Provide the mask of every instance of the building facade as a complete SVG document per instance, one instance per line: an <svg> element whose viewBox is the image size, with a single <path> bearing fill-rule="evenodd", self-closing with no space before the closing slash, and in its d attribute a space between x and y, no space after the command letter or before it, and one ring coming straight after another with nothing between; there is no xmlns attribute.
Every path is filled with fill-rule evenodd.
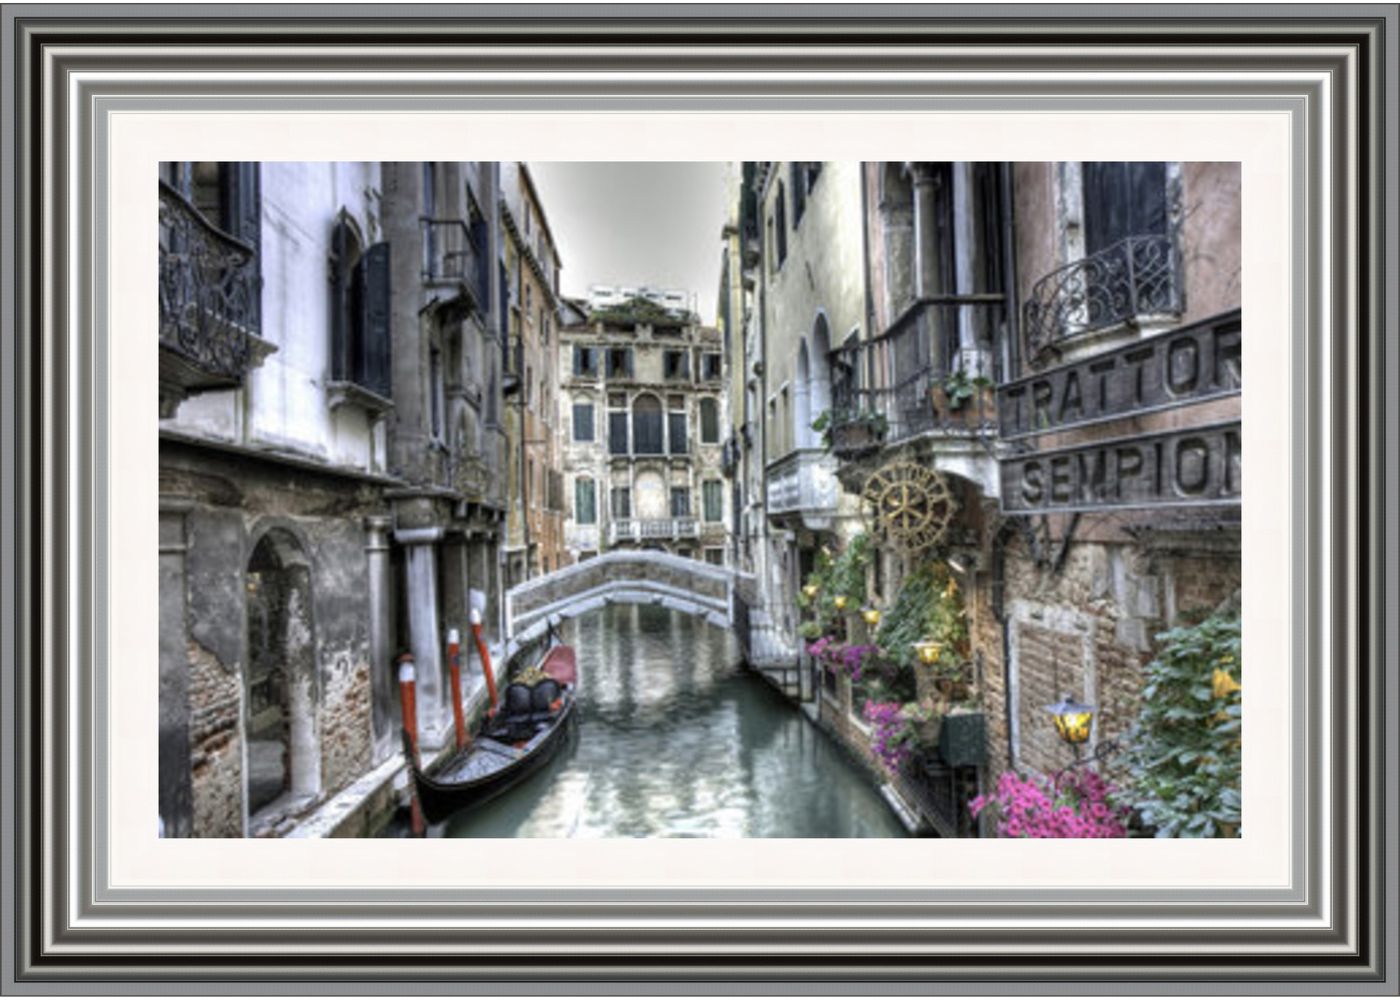
<svg viewBox="0 0 1400 1000"><path fill-rule="evenodd" d="M569 562L563 542L564 488L558 460L556 425L559 379L556 366L560 268L561 264L542 204L525 163L503 163L500 222L503 251L503 295L507 303L507 431L512 444L507 481L510 498L506 555L508 586L559 568Z"/></svg>
<svg viewBox="0 0 1400 1000"><path fill-rule="evenodd" d="M164 836L282 835L291 831L320 805L396 753L400 710L391 660L409 648L420 658L419 726L429 738L443 731L441 630L464 619L471 590L490 614L499 608L499 584L493 577L504 496L500 483L500 341L476 254L491 228L470 205L493 206L493 166L463 164L293 163L164 163L160 183L161 544L160 561L160 818Z"/></svg>
<svg viewBox="0 0 1400 1000"><path fill-rule="evenodd" d="M725 407L723 347L717 330L701 327L689 311L678 315L660 305L641 298L597 311L577 304L578 321L560 331L557 365L561 375L560 449L569 511L565 532L570 555L579 560L612 549L654 548L722 565L727 563L729 503L722 472Z"/></svg>
<svg viewBox="0 0 1400 1000"><path fill-rule="evenodd" d="M740 457L748 429L764 459L761 476L735 462L731 474L745 510L763 506L768 566L759 569L765 626L792 643L801 683L780 682L822 725L868 759L909 814L946 836L976 832L963 804L1002 769L1061 769L1071 760L1044 707L1066 695L1097 706L1088 752L1128 738L1156 634L1197 610L1228 606L1239 588L1239 170L1232 164L873 162L862 164L759 164L744 171L725 245L726 267L741 266L720 295L731 324L738 321L734 298L751 275L757 300L743 348L746 371L731 388ZM894 775L876 767L866 701L892 696L856 671L812 661L796 632L817 629L848 646L891 639L858 605L831 611L832 562L843 565L841 587L877 616L901 615L907 595L933 581L954 618L936 664L913 663L914 685L898 697L917 700L974 737L953 752L945 743L923 748ZM757 203L759 259L745 253L742 207L745 196ZM1166 455L1156 480L1139 473L1150 455ZM884 652L909 663L911 649Z"/></svg>

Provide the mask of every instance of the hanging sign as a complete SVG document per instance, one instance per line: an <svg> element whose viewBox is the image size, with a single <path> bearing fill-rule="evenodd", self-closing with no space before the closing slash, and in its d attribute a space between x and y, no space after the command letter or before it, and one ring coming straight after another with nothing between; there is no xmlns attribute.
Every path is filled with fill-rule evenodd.
<svg viewBox="0 0 1400 1000"><path fill-rule="evenodd" d="M1007 512L1038 513L1136 508L1185 507L1239 503L1241 494L1241 423L1236 421L1129 438L1112 439L1033 453L1003 460L1000 465L1002 509Z"/></svg>
<svg viewBox="0 0 1400 1000"><path fill-rule="evenodd" d="M1241 390L1241 312L1234 311L997 387L997 407L1001 438L1006 441L1238 394Z"/></svg>

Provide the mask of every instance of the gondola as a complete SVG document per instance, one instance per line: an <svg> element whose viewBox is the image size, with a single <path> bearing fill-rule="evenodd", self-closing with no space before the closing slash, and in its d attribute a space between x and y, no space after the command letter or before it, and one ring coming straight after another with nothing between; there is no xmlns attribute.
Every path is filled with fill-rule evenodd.
<svg viewBox="0 0 1400 1000"><path fill-rule="evenodd" d="M437 823L460 811L478 805L508 789L543 767L558 751L572 725L576 704L576 657L572 646L552 645L536 668L524 673L533 683L514 680L506 686L499 712L489 717L467 747L427 774L419 768L409 735L403 733L404 745L421 811L428 823Z"/></svg>

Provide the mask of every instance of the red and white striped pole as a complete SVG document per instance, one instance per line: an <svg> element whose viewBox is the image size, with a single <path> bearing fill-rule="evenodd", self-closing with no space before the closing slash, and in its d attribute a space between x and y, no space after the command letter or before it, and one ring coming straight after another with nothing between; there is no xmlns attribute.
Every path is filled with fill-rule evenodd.
<svg viewBox="0 0 1400 1000"><path fill-rule="evenodd" d="M460 658L460 632L454 628L448 630L448 644L447 648L450 674L450 682L456 743L457 750L461 750L466 746L467 740L462 700Z"/></svg>
<svg viewBox="0 0 1400 1000"><path fill-rule="evenodd" d="M483 630L480 612L474 607L470 613L471 630L473 634L488 690L490 713L494 714L497 707L497 690L489 652L482 635Z"/></svg>
<svg viewBox="0 0 1400 1000"><path fill-rule="evenodd" d="M416 720L416 700L415 696L416 672L413 655L406 653L399 657L399 677L401 704L404 731L408 734L410 751L416 759L418 738ZM417 797L416 783L410 774L411 833L416 837L424 836L426 826Z"/></svg>

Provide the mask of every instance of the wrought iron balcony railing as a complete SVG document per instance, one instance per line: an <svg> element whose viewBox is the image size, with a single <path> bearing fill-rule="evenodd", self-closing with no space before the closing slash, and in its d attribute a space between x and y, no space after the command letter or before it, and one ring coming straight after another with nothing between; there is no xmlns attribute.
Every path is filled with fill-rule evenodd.
<svg viewBox="0 0 1400 1000"><path fill-rule="evenodd" d="M1093 255L1060 268L1041 278L1033 287L1023 310L1026 340L1032 356L1037 356L1076 336L1103 330L1144 317L1179 314L1182 309L1182 285L1179 262L1172 235L1148 235L1127 238Z"/></svg>
<svg viewBox="0 0 1400 1000"><path fill-rule="evenodd" d="M851 458L930 431L963 436L990 432L995 424L991 379L980 379L961 368L961 343L990 344L1004 319L1004 300L1000 294L969 294L920 299L907 308L882 335L833 353L832 406L826 431L832 451L840 458Z"/></svg>
<svg viewBox="0 0 1400 1000"><path fill-rule="evenodd" d="M161 181L159 191L159 338L161 346L177 354L189 371L181 377L182 388L187 389L237 383L261 357L258 348L260 277L256 251L215 226L174 188Z"/></svg>
<svg viewBox="0 0 1400 1000"><path fill-rule="evenodd" d="M464 219L435 219L423 218L421 222L423 229L423 280L429 284L446 284L458 286L470 295L478 311L485 313L489 307L489 260L471 226Z"/></svg>

